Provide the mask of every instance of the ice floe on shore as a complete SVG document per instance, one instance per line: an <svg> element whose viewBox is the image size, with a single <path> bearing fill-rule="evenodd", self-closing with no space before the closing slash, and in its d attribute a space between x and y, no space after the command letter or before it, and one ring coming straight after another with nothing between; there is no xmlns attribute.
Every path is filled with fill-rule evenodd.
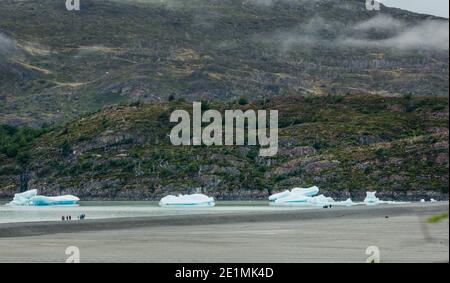
<svg viewBox="0 0 450 283"><path fill-rule="evenodd" d="M366 197L364 201L364 204L369 205L389 204L404 204L408 202L387 201L383 201L376 197L376 193L378 192L374 191L376 192L366 192Z"/></svg>
<svg viewBox="0 0 450 283"><path fill-rule="evenodd" d="M215 206L215 202L214 198L206 196L207 195L201 194L195 194L191 195L182 195L176 196L170 195L165 197L161 199L159 205L163 207L177 207L175 206L184 207L210 207Z"/></svg>
<svg viewBox="0 0 450 283"><path fill-rule="evenodd" d="M375 205L380 203L380 199L376 197L376 192L366 192L366 197L364 201L365 204L368 205Z"/></svg>
<svg viewBox="0 0 450 283"><path fill-rule="evenodd" d="M319 187L315 186L308 188L295 188L291 190L292 191L287 190L283 192L271 195L268 199L275 205L299 205L322 206L338 205L345 206L350 206L355 204L349 199L343 202L338 202L331 198L323 195L317 195L319 192Z"/></svg>
<svg viewBox="0 0 450 283"><path fill-rule="evenodd" d="M58 196L50 197L38 195L37 190L30 190L25 192L16 194L13 199L10 203L6 204L8 206L49 206L70 205L75 205L80 199L77 197L72 195Z"/></svg>
<svg viewBox="0 0 450 283"><path fill-rule="evenodd" d="M317 195L319 192L319 188L315 186L310 188L295 188L291 190L292 191L287 190L281 193L274 194L269 197L270 202L271 200L271 205L294 205L317 206L323 207L338 206L372 205L387 204L401 204L401 202L383 201L376 197L376 192L367 192L364 202L353 202L350 198L345 201L336 201L332 198L324 195Z"/></svg>
<svg viewBox="0 0 450 283"><path fill-rule="evenodd" d="M315 186L314 187L306 188L295 188L290 191L289 190L269 196L269 200L272 201L278 202L282 201L287 202L306 202L308 197L312 197L318 194L319 190L319 188Z"/></svg>

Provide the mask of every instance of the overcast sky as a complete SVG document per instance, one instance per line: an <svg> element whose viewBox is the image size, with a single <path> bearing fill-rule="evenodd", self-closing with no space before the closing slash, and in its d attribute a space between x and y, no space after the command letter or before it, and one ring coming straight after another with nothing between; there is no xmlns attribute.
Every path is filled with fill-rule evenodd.
<svg viewBox="0 0 450 283"><path fill-rule="evenodd" d="M403 9L410 10L416 12L435 15L444 17L449 18L449 0L380 0L379 2L391 7L397 7Z"/></svg>

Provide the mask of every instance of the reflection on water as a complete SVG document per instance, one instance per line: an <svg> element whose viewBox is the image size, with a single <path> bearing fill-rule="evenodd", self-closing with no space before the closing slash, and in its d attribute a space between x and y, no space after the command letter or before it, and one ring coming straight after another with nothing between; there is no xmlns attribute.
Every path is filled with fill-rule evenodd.
<svg viewBox="0 0 450 283"><path fill-rule="evenodd" d="M79 206L30 207L7 207L2 204L0 207L0 223L26 222L47 221L61 221L62 216L70 215L74 221L80 214L85 214L87 219L100 219L113 218L136 217L147 217L158 216L203 214L226 213L260 211L268 211L284 209L300 209L298 208L278 208L270 207L267 201L222 201L216 202L216 207L164 208L158 207L158 202L146 201L139 201L135 202L129 201L90 201L88 202L82 201Z"/></svg>

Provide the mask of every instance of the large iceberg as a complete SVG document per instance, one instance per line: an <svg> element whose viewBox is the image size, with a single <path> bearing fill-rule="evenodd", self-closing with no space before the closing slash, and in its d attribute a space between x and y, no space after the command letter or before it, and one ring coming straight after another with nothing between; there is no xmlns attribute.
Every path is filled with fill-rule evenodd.
<svg viewBox="0 0 450 283"><path fill-rule="evenodd" d="M289 190L269 196L269 200L272 201L279 202L285 200L283 201L300 202L306 202L305 197L312 197L318 194L319 190L319 188L315 186L308 188L295 188L290 191ZM298 198L298 201L295 201L296 198Z"/></svg>
<svg viewBox="0 0 450 283"><path fill-rule="evenodd" d="M14 198L11 202L6 205L9 206L48 206L69 205L75 205L80 199L72 195L58 196L52 197L42 196L38 195L37 190L32 190L21 193L15 194Z"/></svg>
<svg viewBox="0 0 450 283"><path fill-rule="evenodd" d="M340 203L336 202L331 198L327 197L323 195L316 196L319 192L319 188L316 186L308 188L295 188L291 190L292 191L287 190L283 192L271 195L268 199L275 205L299 205L322 206L328 206L332 204L336 204L339 205ZM346 205L350 204L347 200Z"/></svg>
<svg viewBox="0 0 450 283"><path fill-rule="evenodd" d="M215 202L214 198L206 196L207 195L201 194L195 194L191 195L182 195L176 196L170 195L165 197L161 199L159 204L164 207L175 206L208 207L215 206Z"/></svg>

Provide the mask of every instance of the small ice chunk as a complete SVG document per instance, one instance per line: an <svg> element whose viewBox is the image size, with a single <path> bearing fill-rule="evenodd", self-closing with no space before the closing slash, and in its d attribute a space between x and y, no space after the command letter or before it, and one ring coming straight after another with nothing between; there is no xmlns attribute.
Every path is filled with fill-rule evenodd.
<svg viewBox="0 0 450 283"><path fill-rule="evenodd" d="M333 205L342 206L348 206L348 207L356 205L352 200L353 199L349 198L345 201L336 202L332 203Z"/></svg>
<svg viewBox="0 0 450 283"><path fill-rule="evenodd" d="M376 193L378 192L374 191L376 192L366 192L366 197L364 201L365 204L368 205L375 205L380 204L380 200L376 197Z"/></svg>
<svg viewBox="0 0 450 283"><path fill-rule="evenodd" d="M333 198L329 197L327 197L328 202L331 203L336 203L336 202Z"/></svg>
<svg viewBox="0 0 450 283"><path fill-rule="evenodd" d="M345 201L341 203L347 206L353 206L354 204L354 203L351 198L349 198Z"/></svg>
<svg viewBox="0 0 450 283"><path fill-rule="evenodd" d="M160 200L160 206L195 206L197 207L202 206L207 206L207 207L216 205L215 204L215 202L214 198L206 196L207 195L201 194L195 194L191 195L182 195L176 196L170 195L165 197Z"/></svg>
<svg viewBox="0 0 450 283"><path fill-rule="evenodd" d="M307 201L308 203L312 205L321 206L327 206L331 203L329 198L328 198L323 195L318 195L320 196L310 197Z"/></svg>

